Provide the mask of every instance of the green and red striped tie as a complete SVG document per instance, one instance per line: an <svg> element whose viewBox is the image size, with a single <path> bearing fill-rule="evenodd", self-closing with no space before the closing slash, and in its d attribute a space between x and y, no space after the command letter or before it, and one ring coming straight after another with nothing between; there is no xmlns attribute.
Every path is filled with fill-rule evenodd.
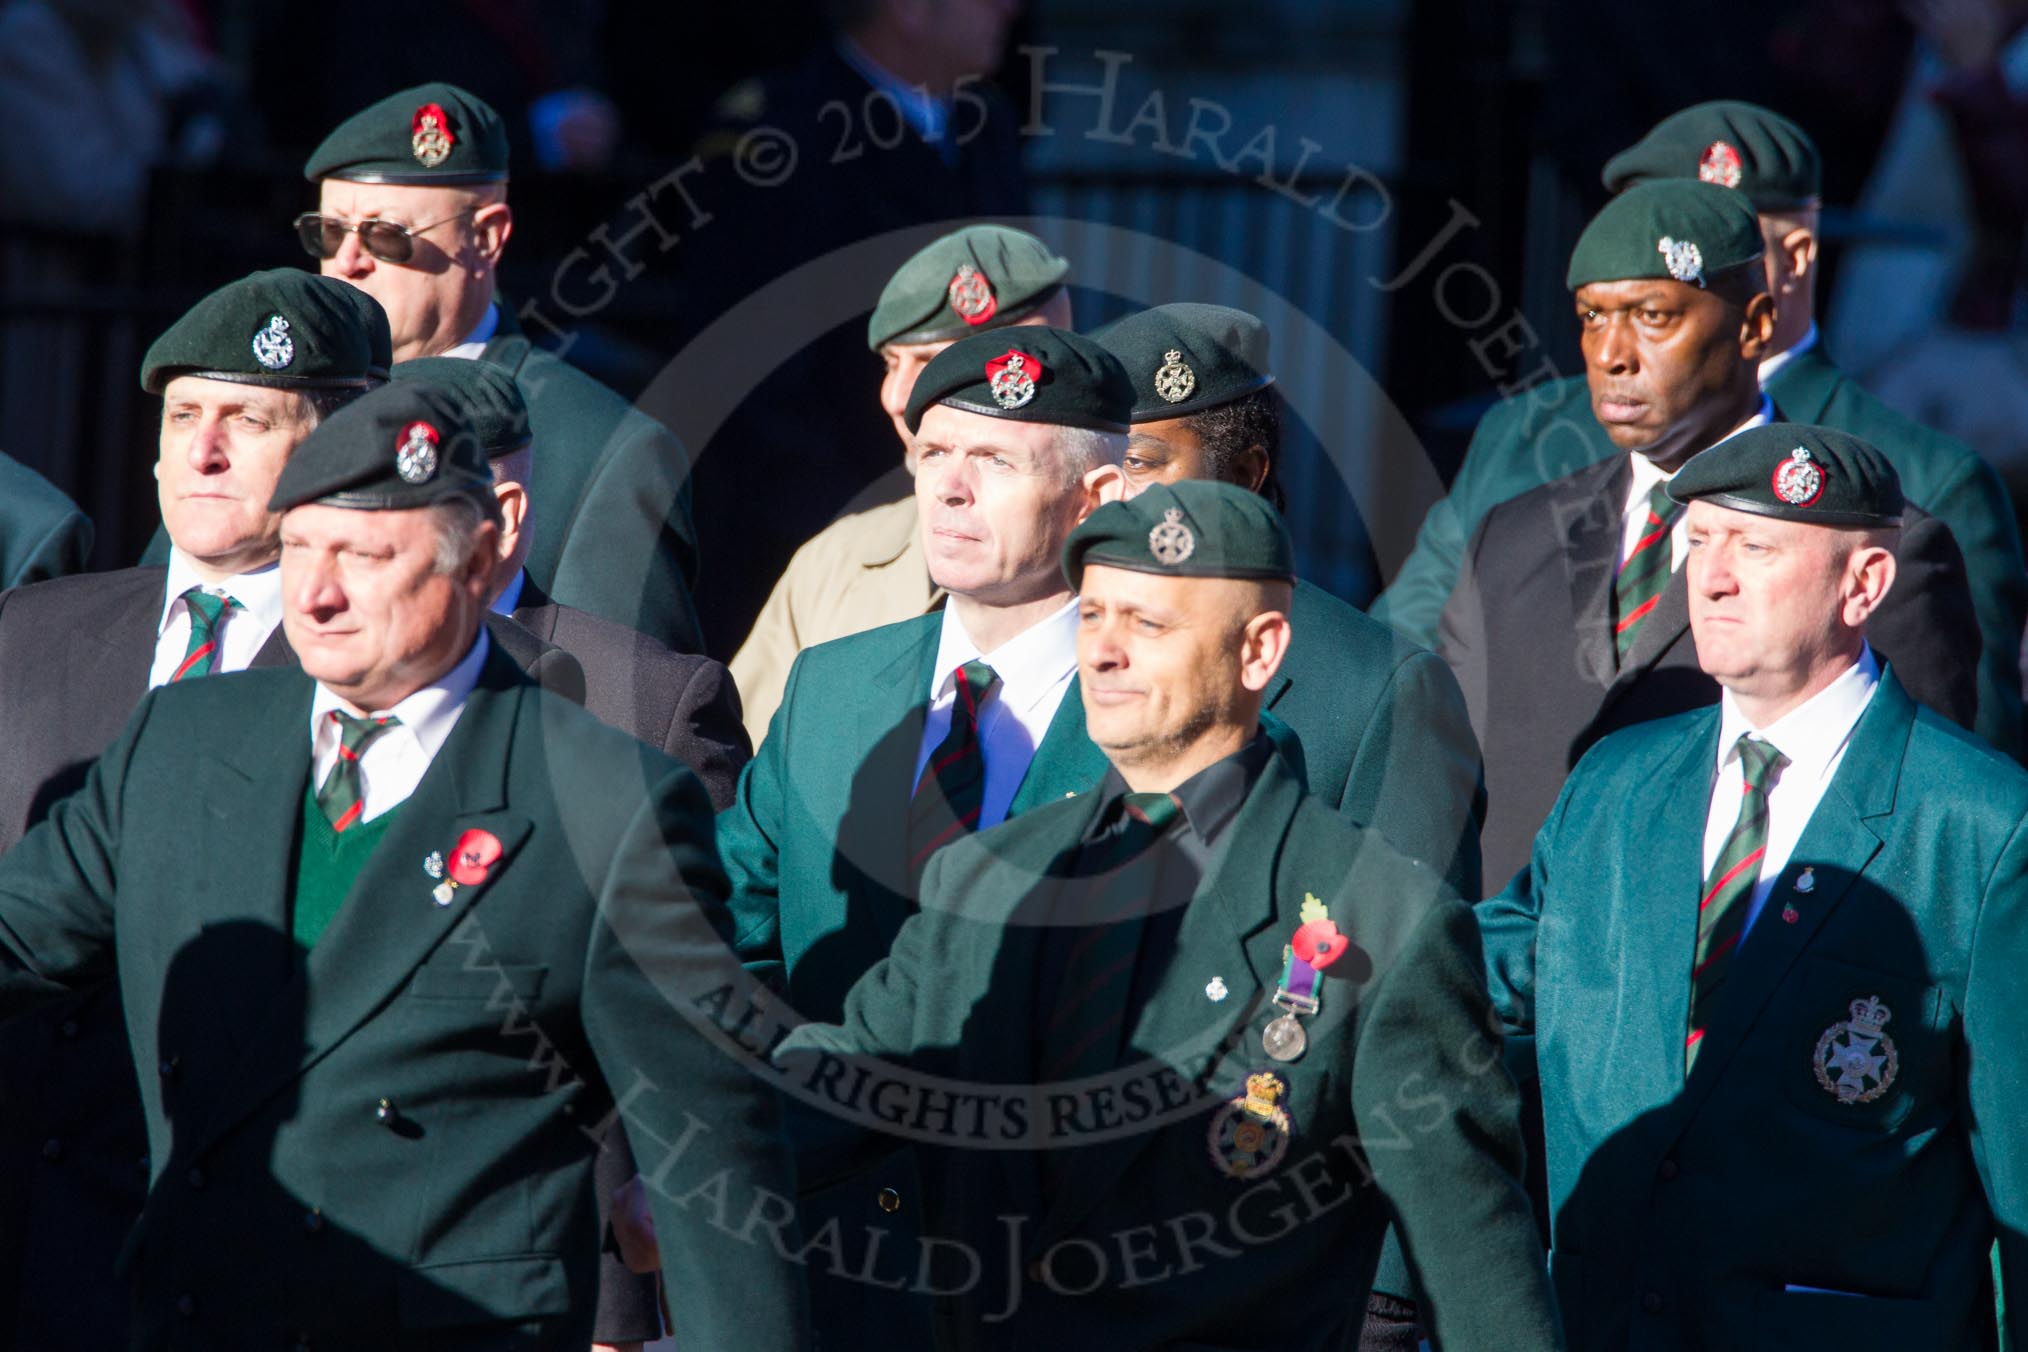
<svg viewBox="0 0 2028 1352"><path fill-rule="evenodd" d="M170 683L209 674L215 666L219 649L218 624L226 612L243 608L236 599L194 586L182 594L190 619L190 632L185 657L169 678Z"/></svg>
<svg viewBox="0 0 2028 1352"><path fill-rule="evenodd" d="M907 835L910 880L918 879L929 856L946 843L977 827L982 804L985 769L978 736L980 706L998 683L998 676L987 663L975 659L957 670L949 731L928 761L910 804Z"/></svg>
<svg viewBox="0 0 2028 1352"><path fill-rule="evenodd" d="M1639 627L1658 602L1671 577L1673 553L1670 534L1683 506L1669 497L1664 483L1658 483L1650 491L1643 531L1629 551L1615 582L1615 637L1618 659L1624 663Z"/></svg>
<svg viewBox="0 0 2028 1352"><path fill-rule="evenodd" d="M341 833L358 822L363 810L360 758L367 746L382 733L399 724L400 720L392 715L377 717L355 716L333 709L327 715L341 730L337 757L316 795L316 801L335 831Z"/></svg>
<svg viewBox="0 0 2028 1352"><path fill-rule="evenodd" d="M1743 771L1743 790L1738 816L1705 881L1700 906L1686 1046L1686 1072L1693 1065L1714 1009L1715 997L1743 935L1751 897L1760 875L1766 848L1769 815L1767 797L1789 760L1770 744L1743 734L1736 744Z"/></svg>

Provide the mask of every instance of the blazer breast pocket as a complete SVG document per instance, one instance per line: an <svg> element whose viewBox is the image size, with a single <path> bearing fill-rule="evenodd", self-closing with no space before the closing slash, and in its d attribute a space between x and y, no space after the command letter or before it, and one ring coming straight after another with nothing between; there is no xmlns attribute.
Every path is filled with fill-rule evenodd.
<svg viewBox="0 0 2028 1352"><path fill-rule="evenodd" d="M1829 959L1806 957L1798 964L1784 990L1769 1030L1783 1041L1780 1079L1790 1104L1812 1116L1856 1129L1887 1132L1901 1128L1914 1113L1930 1107L1951 1111L1955 1101L1953 1013L1944 989L1907 974L1890 973Z"/></svg>
<svg viewBox="0 0 2028 1352"><path fill-rule="evenodd" d="M530 1004L539 999L547 970L545 965L483 964L468 967L461 962L426 963L415 969L406 991L410 998L424 1000L498 1001L504 1008L513 999Z"/></svg>

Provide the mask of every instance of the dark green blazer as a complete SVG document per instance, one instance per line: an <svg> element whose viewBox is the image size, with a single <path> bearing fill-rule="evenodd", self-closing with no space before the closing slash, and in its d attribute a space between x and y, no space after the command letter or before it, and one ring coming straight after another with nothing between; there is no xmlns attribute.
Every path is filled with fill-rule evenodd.
<svg viewBox="0 0 2028 1352"><path fill-rule="evenodd" d="M1170 923L1150 922L1127 1015L1130 1047L1116 1089L1083 1093L1035 1083L1043 1014L1035 1007L1052 906L1102 800L1096 793L1042 807L940 851L925 870L922 910L903 927L890 956L851 991L841 1026L805 1025L776 1056L796 1077L819 1051L883 1058L938 1085L1013 1086L1034 1104L1023 1131L985 1133L1002 1145L1047 1137L1062 1092L1091 1127L1148 1124L1072 1150L1059 1191L1046 1194L1032 1149L966 1147L967 1136L917 1132L928 1193L926 1231L966 1242L985 1257L983 1283L940 1304L940 1343L960 1348L1345 1348L1356 1337L1384 1228L1393 1216L1430 1296L1428 1315L1444 1347L1511 1351L1562 1346L1533 1218L1519 1181L1522 1153L1516 1092L1486 1034L1488 1012L1470 909L1440 878L1304 793L1296 774L1272 757L1214 852L1196 894ZM1307 1052L1288 1064L1267 1061L1260 1044L1287 943L1309 893L1324 897L1355 947L1328 969ZM1283 1077L1293 1134L1285 1156L1267 1172L1235 1180L1211 1159L1207 1133L1217 1112L1264 1068ZM1109 1255L1098 1280L1091 1253Z"/></svg>
<svg viewBox="0 0 2028 1352"><path fill-rule="evenodd" d="M779 982L799 1014L822 1020L836 1019L851 985L887 953L894 936L915 905L907 870L905 826L942 618L938 612L806 649L791 669L783 700L758 751L741 775L736 803L718 818L719 847L729 876L737 949L753 970ZM1074 678L1009 808L1008 816L1095 787L1109 766L1086 735L1080 689Z"/></svg>
<svg viewBox="0 0 2028 1352"><path fill-rule="evenodd" d="M1720 715L1715 708L1630 728L1603 741L1580 762L1538 838L1531 867L1478 908L1495 1008L1511 1037L1530 1037L1544 1102L1554 1275L1573 1349L1795 1349L1967 1352L1987 1345L1994 1302L1981 1286L1997 1232L2014 1341L2028 1332L2028 1159L2018 1134L2028 1096L2028 1017L2021 977L2028 964L2028 774L1911 701L1889 670L1856 727L1843 760L1735 960L1688 1082L1683 1062L1705 824ZM1821 1085L1813 1068L1823 1038L1871 996L1885 1004L1899 1069L1876 1100L1845 1104Z"/></svg>
<svg viewBox="0 0 2028 1352"><path fill-rule="evenodd" d="M2019 656L2028 610L2028 583L2013 505L1997 473L1972 448L1899 414L1843 374L1817 346L1789 360L1763 387L1786 420L1835 427L1874 443L1894 464L1908 499L1945 523L1963 555L1977 610L1983 648L1979 669L1979 733L2017 759L2025 752ZM1467 544L1486 512L1506 500L1619 453L1591 413L1586 381L1582 375L1549 382L1499 402L1482 419L1448 495L1429 510L1408 561L1370 611L1425 646L1435 645L1440 615L1461 571Z"/></svg>
<svg viewBox="0 0 2028 1352"><path fill-rule="evenodd" d="M1480 896L1479 829L1479 749L1462 692L1445 663L1343 600L1305 581L1297 580L1291 611L1292 644L1264 696L1264 708L1299 738L1307 788L1322 801L1360 823L1373 826L1399 850L1439 871L1463 897Z"/></svg>
<svg viewBox="0 0 2028 1352"><path fill-rule="evenodd" d="M691 592L698 570L696 536L690 510L689 457L668 429L577 368L533 346L520 333L502 332L487 343L482 356L513 374L527 402L534 446L530 484L532 543L525 563L530 577L555 601L638 630L679 653L704 652Z"/></svg>
<svg viewBox="0 0 2028 1352"><path fill-rule="evenodd" d="M797 657L769 731L741 775L735 803L718 817L718 844L730 878L736 949L755 973L780 987L801 1017L836 1021L852 984L887 955L895 935L916 906L906 860L906 821L942 616L937 612L806 649ZM803 1227L815 1236L829 1225L885 1254L880 1273L916 1271L920 1194L908 1152L895 1150L863 1172L831 1178L803 1198ZM821 1327L881 1327L895 1346L919 1346L929 1337L929 1303L920 1297L832 1274L859 1269L858 1248L843 1263L812 1263L813 1299ZM1108 764L1086 736L1080 691L1074 678L1011 804L1010 816L1091 788L1103 778ZM789 1117L803 1155L828 1149L839 1128L832 1119L796 1108Z"/></svg>
<svg viewBox="0 0 2028 1352"><path fill-rule="evenodd" d="M94 537L92 524L74 503L36 472L0 452L0 590L85 571Z"/></svg>
<svg viewBox="0 0 2028 1352"><path fill-rule="evenodd" d="M682 994L737 970L721 939L724 878L713 854L705 792L676 763L528 684L496 649L449 736L307 960L289 935L293 851L308 781L311 681L293 669L223 675L151 691L78 791L0 860L0 1009L117 975L141 1083L153 1169L149 1200L122 1259L134 1282L136 1347L482 1348L583 1349L590 1337L598 1246L592 1175L597 1129L621 1091L636 1154L673 1164L664 1192L678 1196L704 1183L746 1197L794 1190L777 1101L738 1061L691 1031ZM801 1345L802 1276L770 1247L729 1244L698 1209L657 1197L653 1200L679 1336L696 1347ZM502 849L486 878L437 904L424 857L450 853L466 829L491 831Z"/></svg>

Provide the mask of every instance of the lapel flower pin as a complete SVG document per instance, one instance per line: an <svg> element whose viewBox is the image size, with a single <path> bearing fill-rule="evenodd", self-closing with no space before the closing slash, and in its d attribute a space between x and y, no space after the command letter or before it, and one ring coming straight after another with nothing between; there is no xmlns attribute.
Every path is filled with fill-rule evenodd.
<svg viewBox="0 0 2028 1352"><path fill-rule="evenodd" d="M431 895L438 906L449 906L459 885L475 887L486 881L490 868L502 855L502 847L497 837L483 829L468 829L461 836L452 851L448 863L449 877L440 882Z"/></svg>

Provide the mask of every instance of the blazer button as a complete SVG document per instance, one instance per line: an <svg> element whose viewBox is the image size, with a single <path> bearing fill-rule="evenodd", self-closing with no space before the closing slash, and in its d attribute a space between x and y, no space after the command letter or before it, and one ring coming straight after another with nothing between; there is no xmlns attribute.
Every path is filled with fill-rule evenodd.
<svg viewBox="0 0 2028 1352"><path fill-rule="evenodd" d="M61 1141L55 1138L49 1138L42 1146L42 1155L45 1160L55 1162L61 1158L63 1148Z"/></svg>
<svg viewBox="0 0 2028 1352"><path fill-rule="evenodd" d="M1679 1167L1673 1159L1665 1159L1659 1167L1658 1172L1659 1178L1664 1182L1674 1180L1679 1174Z"/></svg>
<svg viewBox="0 0 2028 1352"><path fill-rule="evenodd" d="M188 1171L187 1178L188 1182L192 1189L201 1191L206 1187L207 1179L201 1168L193 1167Z"/></svg>
<svg viewBox="0 0 2028 1352"><path fill-rule="evenodd" d="M1664 1307L1663 1297L1658 1293L1650 1291L1644 1294L1641 1301L1641 1306L1644 1312L1651 1316L1659 1315Z"/></svg>
<svg viewBox="0 0 2028 1352"><path fill-rule="evenodd" d="M400 1113L396 1106L390 1099L380 1098L375 1111L376 1119L385 1125L394 1126L400 1119Z"/></svg>
<svg viewBox="0 0 2028 1352"><path fill-rule="evenodd" d="M187 1293L178 1296L175 1302L175 1308L180 1316L187 1319L195 1316L197 1307L193 1296Z"/></svg>
<svg viewBox="0 0 2028 1352"><path fill-rule="evenodd" d="M883 1188L876 1194L876 1201L882 1211L891 1214L897 1212L901 1208L902 1200L898 1192L892 1188Z"/></svg>

